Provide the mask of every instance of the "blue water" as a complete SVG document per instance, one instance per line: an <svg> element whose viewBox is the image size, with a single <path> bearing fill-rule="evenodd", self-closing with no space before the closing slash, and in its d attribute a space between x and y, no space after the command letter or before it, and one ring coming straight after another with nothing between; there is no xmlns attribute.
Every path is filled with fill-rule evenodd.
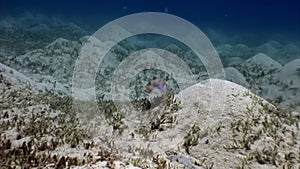
<svg viewBox="0 0 300 169"><path fill-rule="evenodd" d="M185 1L173 0L153 0L149 1L143 0L84 0L75 1L44 0L0 0L0 16L20 16L25 12L40 13L50 16L55 16L68 19L84 27L92 30L96 30L106 23L112 20L120 17L126 15L139 12L150 12L148 11L164 12L176 15L185 19L196 25L201 29L212 28L224 32L231 36L238 34L245 37L249 42L256 41L259 43L272 39L279 39L297 41L300 36L300 0L294 0L212 0L208 1L194 0Z"/></svg>

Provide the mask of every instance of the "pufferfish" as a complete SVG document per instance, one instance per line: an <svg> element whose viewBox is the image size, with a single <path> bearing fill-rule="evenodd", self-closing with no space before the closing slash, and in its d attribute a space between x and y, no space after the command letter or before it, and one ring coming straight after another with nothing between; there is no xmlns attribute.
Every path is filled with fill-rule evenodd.
<svg viewBox="0 0 300 169"><path fill-rule="evenodd" d="M149 94L151 99L147 100L150 102L149 108L152 109L157 106L164 102L168 91L167 89L167 85L166 81L162 78L154 78L153 80L148 83L145 87L146 88L145 91Z"/></svg>
<svg viewBox="0 0 300 169"><path fill-rule="evenodd" d="M154 78L153 80L149 82L146 86L146 91L147 93L156 94L160 94L158 95L165 94L167 91L167 85L164 79L162 78Z"/></svg>

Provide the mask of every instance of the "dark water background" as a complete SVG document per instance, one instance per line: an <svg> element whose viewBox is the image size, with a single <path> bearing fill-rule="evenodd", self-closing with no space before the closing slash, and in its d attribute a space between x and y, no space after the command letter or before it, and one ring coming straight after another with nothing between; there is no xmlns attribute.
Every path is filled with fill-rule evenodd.
<svg viewBox="0 0 300 169"><path fill-rule="evenodd" d="M166 12L186 19L196 25L204 31L210 29L216 30L229 36L240 36L240 40L245 43L261 43L273 39L281 41L299 41L300 33L300 0L212 0L208 1L196 0L148 0L81 0L76 1L66 0L0 0L0 16L21 16L26 12L38 13L50 16L58 17L76 23L87 30L94 31L106 23L112 20L132 13L153 11L158 12Z"/></svg>

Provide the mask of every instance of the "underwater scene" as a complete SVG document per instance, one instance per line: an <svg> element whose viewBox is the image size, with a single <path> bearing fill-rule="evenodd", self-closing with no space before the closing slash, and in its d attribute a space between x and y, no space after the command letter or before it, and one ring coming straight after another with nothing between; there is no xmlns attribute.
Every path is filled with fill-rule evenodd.
<svg viewBox="0 0 300 169"><path fill-rule="evenodd" d="M191 1L169 0L84 0L73 1L43 0L0 0L0 169L46 168L53 169L71 168L78 169L227 169L300 169L300 0L247 0L243 1L231 0Z"/></svg>

